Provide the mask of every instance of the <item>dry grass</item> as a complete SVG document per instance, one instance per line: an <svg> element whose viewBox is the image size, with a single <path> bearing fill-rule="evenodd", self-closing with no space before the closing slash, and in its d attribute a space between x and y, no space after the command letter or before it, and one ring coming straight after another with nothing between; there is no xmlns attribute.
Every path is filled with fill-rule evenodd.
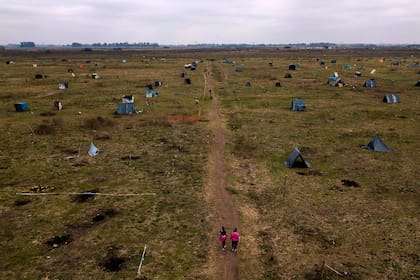
<svg viewBox="0 0 420 280"><path fill-rule="evenodd" d="M203 279L203 266L208 260L206 249L218 230L208 228L207 217L211 217L203 197L210 133L208 121L167 123L167 115L193 113L197 111L196 99L200 99L201 119L205 119L210 99L202 97L204 64L199 64L197 70L186 72L193 82L187 86L179 75L184 64L198 59L212 64L215 95L219 96L228 132L226 158L229 174L229 190L240 213L242 241L239 250L241 279L334 279L339 277L323 264L329 265L340 272L351 272L350 279L414 279L419 277L419 192L417 160L420 151L418 101L417 70L408 65L419 56L418 50L402 49L301 51L268 49L245 51L151 51L35 52L7 51L0 54L1 59L17 61L12 65L0 64L0 190L0 245L5 253L0 258L0 278L119 279L135 277L139 258L145 243L149 248L143 268L144 275L150 279ZM35 186L49 186L51 192L85 192L93 190L103 193L153 193L157 195L125 197L89 196L84 203L75 202L75 197L66 195L18 197L14 194L29 190ZM312 164L314 171L286 169L283 162L294 147L299 147L305 158ZM143 113L129 116L115 116L116 106L122 95L134 94L137 109L143 109ZM360 149L377 133L393 151L385 154ZM145 104L145 86L157 80L164 82L151 106ZM335 88L324 84L333 71L338 71L343 79L356 87ZM307 112L289 111L291 98L303 97L307 104ZM400 92L401 104L384 104L381 99L386 92ZM366 89L361 86L375 67L378 89ZM52 249L45 242L69 235L72 241ZM28 101L30 112L14 113L13 102ZM93 141L101 151L94 159L86 155L88 144ZM300 63L291 80L283 78L290 63ZM242 72L235 72L235 66L222 63L223 58L229 58L244 66ZM64 110L51 112L55 100L63 101ZM69 80L69 89L57 91L58 83L62 80ZM344 186L342 180L355 181L360 187ZM46 79L34 80L35 71L47 75ZM31 65L45 59L46 64L34 70ZM397 56L404 59L400 66L393 65ZM341 70L345 63L354 66L350 71ZM328 69L319 65L315 58L325 61ZM77 73L74 79L67 71L70 67ZM96 71L101 78L94 80L89 76ZM362 77L354 78L355 70L362 71ZM275 87L275 80L281 81L281 87ZM274 63L272 68L266 67L269 61ZM244 87L249 80L253 87ZM337 64L327 63L334 58ZM377 62L384 56L385 63Z"/></svg>

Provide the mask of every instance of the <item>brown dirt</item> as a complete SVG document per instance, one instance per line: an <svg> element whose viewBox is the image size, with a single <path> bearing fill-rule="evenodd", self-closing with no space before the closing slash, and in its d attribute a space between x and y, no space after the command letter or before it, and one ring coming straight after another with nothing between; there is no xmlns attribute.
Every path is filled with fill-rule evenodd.
<svg viewBox="0 0 420 280"><path fill-rule="evenodd" d="M211 215L209 218L212 235L211 235L209 247L209 259L206 273L209 279L239 279L238 260L238 255L230 251L230 245L228 241L226 251L222 251L220 244L218 242L218 233L222 225L226 227L228 234L236 227L240 228L238 214L233 202L230 194L226 188L228 174L225 162L225 129L217 97L214 93L209 113L209 120L213 136L211 143L209 158L208 173L209 178L206 189L206 199L209 206ZM210 88L215 89L212 87L211 72L210 69L206 74L204 94ZM240 253L240 244L238 252Z"/></svg>

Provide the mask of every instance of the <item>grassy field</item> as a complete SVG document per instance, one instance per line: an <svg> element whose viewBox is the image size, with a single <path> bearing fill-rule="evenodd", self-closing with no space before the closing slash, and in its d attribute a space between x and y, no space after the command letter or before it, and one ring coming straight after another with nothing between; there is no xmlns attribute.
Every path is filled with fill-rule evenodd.
<svg viewBox="0 0 420 280"><path fill-rule="evenodd" d="M209 208L204 199L211 128L206 116L211 100L203 95L205 71L211 70L227 131L226 161L229 171L229 189L241 218L240 231L242 235L239 256L240 279L340 279L328 266L341 273L348 272L348 279L415 279L420 277L419 190L417 162L420 154L419 89L413 85L420 79L419 68L411 65L419 61L420 51L407 49L315 50L254 49L246 50L168 50L128 51L6 51L0 53L0 242L3 253L0 257L0 277L11 279L112 279L134 279L144 244L149 248L142 270L146 279L207 279L203 269L208 261L207 245L217 238L217 229L209 228ZM287 169L283 163L295 146L312 165L311 173L305 169ZM143 113L120 116L115 114L117 103L127 94L134 95L137 109L143 109ZM165 118L171 114L193 114L197 112L196 98L200 100L202 120L194 123L168 123ZM361 149L376 133L393 152L379 153ZM150 107L145 104L145 86L157 80L164 81ZM327 79L335 70L349 86L341 88L326 85ZM200 60L196 71L184 70L193 83L188 86L180 76L184 64ZM306 99L306 112L289 111L291 98ZM60 194L88 191L109 194L139 194L135 196L83 196ZM400 94L401 104L382 103L383 95L390 92ZM27 101L31 111L15 113L14 102ZM91 141L101 150L93 159L86 154ZM370 89L363 87L364 80L376 78L379 87ZM38 193L54 193L58 195L20 196L21 192ZM62 101L64 110L52 110L55 99ZM342 180L354 180L360 187L343 186ZM58 90L59 81L69 81L69 89ZM288 64L298 64L297 71L288 71ZM43 79L32 79L38 73L49 76ZM222 63L225 58L234 60L235 64ZM99 73L100 79L91 79L91 73ZM354 77L354 71L362 71L362 77ZM286 73L292 73L292 79L283 78ZM343 70L343 65L351 65L351 70ZM75 78L67 71L74 69ZM274 87L277 80L283 86Z"/></svg>

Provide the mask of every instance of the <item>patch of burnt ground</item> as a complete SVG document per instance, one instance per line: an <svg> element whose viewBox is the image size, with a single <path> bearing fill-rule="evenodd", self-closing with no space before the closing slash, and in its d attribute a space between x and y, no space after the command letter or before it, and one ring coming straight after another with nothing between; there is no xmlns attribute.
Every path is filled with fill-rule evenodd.
<svg viewBox="0 0 420 280"><path fill-rule="evenodd" d="M15 200L13 205L16 206L21 206L29 204L31 201L31 200L23 198L24 199L19 199Z"/></svg>
<svg viewBox="0 0 420 280"><path fill-rule="evenodd" d="M113 246L108 249L108 250L106 255L103 260L99 262L99 266L106 271L113 272L115 272L120 271L126 259L118 254L118 248Z"/></svg>
<svg viewBox="0 0 420 280"><path fill-rule="evenodd" d="M73 197L72 202L80 203L91 202L94 200L95 194L96 193L100 192L99 191L98 189L94 189L92 190L86 191Z"/></svg>
<svg viewBox="0 0 420 280"><path fill-rule="evenodd" d="M344 186L353 187L360 187L360 184L358 182L351 180L346 179L342 179L341 181Z"/></svg>
<svg viewBox="0 0 420 280"><path fill-rule="evenodd" d="M69 243L73 241L73 240L70 234L64 234L66 235L59 236L55 236L49 239L45 242L46 245L53 248L57 248L63 245L67 245Z"/></svg>
<svg viewBox="0 0 420 280"><path fill-rule="evenodd" d="M317 170L311 170L307 172L297 172L298 175L307 176L322 176L324 175L321 171Z"/></svg>
<svg viewBox="0 0 420 280"><path fill-rule="evenodd" d="M103 221L108 218L112 217L118 214L118 213L116 210L112 209L106 209L102 211L100 211L97 213L95 215L92 219L92 223L98 223Z"/></svg>

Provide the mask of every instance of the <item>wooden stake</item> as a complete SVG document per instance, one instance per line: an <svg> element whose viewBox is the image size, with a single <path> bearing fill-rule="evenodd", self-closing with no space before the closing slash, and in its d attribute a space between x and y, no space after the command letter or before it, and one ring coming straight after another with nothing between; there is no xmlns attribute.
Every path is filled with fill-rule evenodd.
<svg viewBox="0 0 420 280"><path fill-rule="evenodd" d="M137 278L140 278L141 274L141 267L144 261L145 254L147 246L148 245L144 245L144 249L142 254L138 268L137 274Z"/></svg>
<svg viewBox="0 0 420 280"><path fill-rule="evenodd" d="M338 275L342 277L343 275L343 274L334 269L328 265L324 263L325 268L326 267L337 274Z"/></svg>

